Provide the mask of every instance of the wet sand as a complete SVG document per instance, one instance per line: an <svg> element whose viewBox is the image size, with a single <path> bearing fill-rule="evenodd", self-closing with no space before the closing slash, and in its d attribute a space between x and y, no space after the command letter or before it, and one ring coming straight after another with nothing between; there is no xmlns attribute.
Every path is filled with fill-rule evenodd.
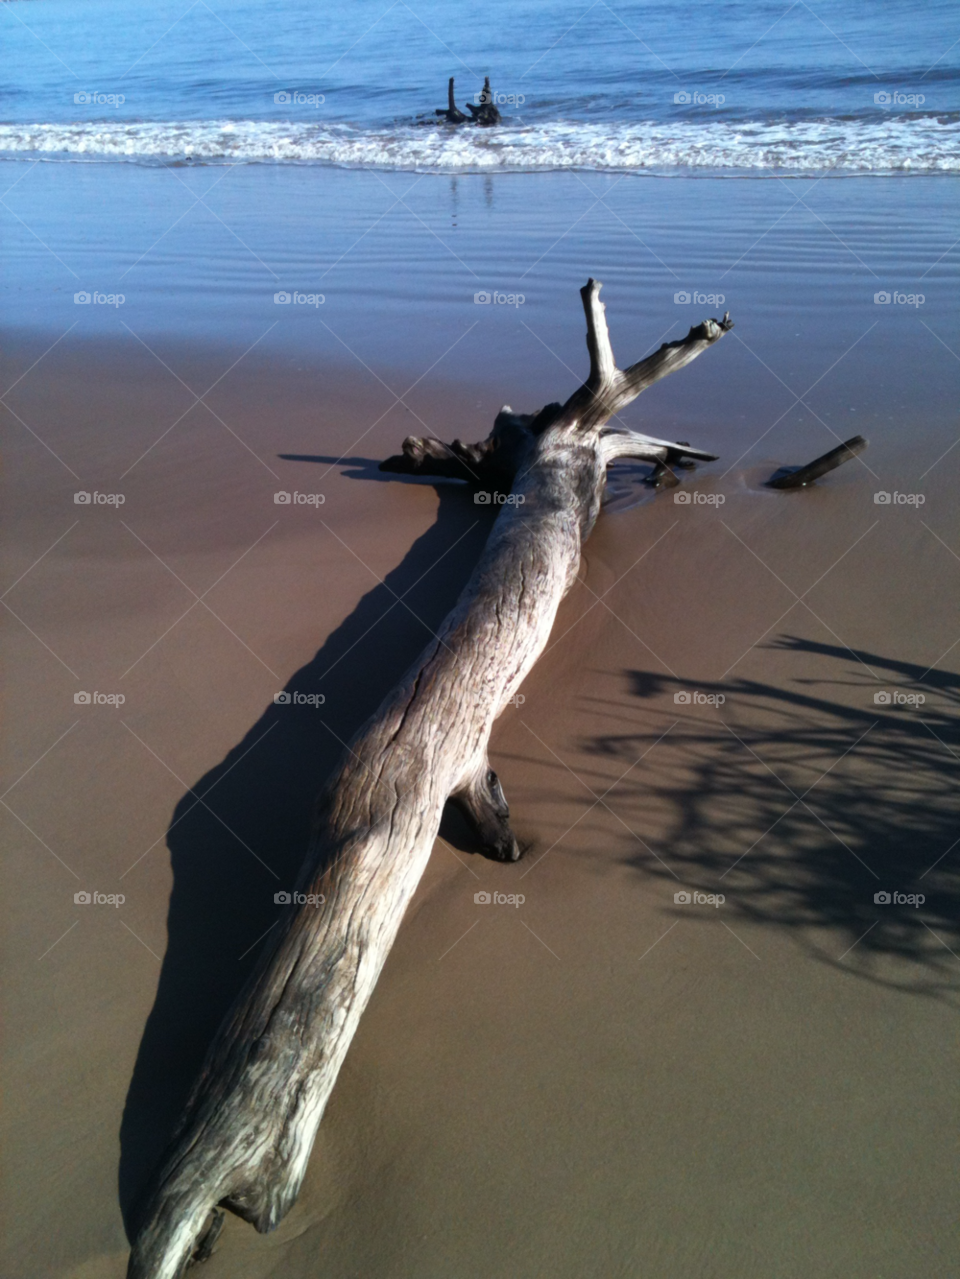
<svg viewBox="0 0 960 1279"><path fill-rule="evenodd" d="M738 460L782 408L774 390L755 388L731 336L688 371L644 396L642 422L723 454L681 488L723 504L645 494L636 469L620 471L546 653L494 732L492 755L528 853L517 866L496 866L466 851L455 825L445 828L335 1088L297 1207L268 1238L231 1218L205 1274L228 1276L758 1276L946 1277L956 1272L953 1183L960 886L956 786L960 532L948 404L923 417L877 399L870 450L808 492L775 495L761 484L779 463L802 463L834 443L825 430L786 423ZM470 384L427 379L401 404L366 370L266 352L243 358L199 406L190 402L233 364L242 349L156 345L185 387L136 342L64 340L9 395L6 564L9 666L6 838L8 1086L6 1275L113 1279L127 1264L123 1216L155 1163L218 1020L243 979L301 860L310 800L348 738L418 652L465 582L494 517L461 486L387 481L374 468L410 432L481 437L504 398L527 410L521 365ZM52 340L11 342L2 373L8 387ZM723 385L750 421L734 424L695 397ZM272 705L282 688L326 697L322 707ZM75 505L74 492L123 493L124 505ZM123 705L75 705L78 690L124 695ZM874 503L874 492L924 493L924 505ZM324 495L323 505L275 505L279 491ZM924 895L922 906L874 903L877 891ZM125 896L122 905L74 903L79 890ZM478 891L524 895L521 906L476 903ZM876 704L876 692L926 697L925 703ZM862 373L856 427L875 392ZM683 892L725 897L721 904L675 899ZM908 359L884 375L908 387Z"/></svg>

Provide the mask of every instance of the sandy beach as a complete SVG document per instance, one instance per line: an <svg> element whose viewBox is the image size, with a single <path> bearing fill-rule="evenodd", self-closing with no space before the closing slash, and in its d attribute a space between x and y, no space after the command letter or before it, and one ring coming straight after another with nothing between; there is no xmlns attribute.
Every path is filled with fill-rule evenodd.
<svg viewBox="0 0 960 1279"><path fill-rule="evenodd" d="M673 492L644 489L641 467L621 467L547 651L494 732L492 756L527 853L512 867L471 855L455 822L446 824L333 1093L298 1205L268 1238L229 1218L210 1276L791 1276L948 1277L958 1262L952 1239L958 924L956 729L960 523L956 507L955 360L916 324L872 331L805 405L795 397L860 335L810 287L777 331L750 317L718 348L638 401L634 424L720 453ZM214 1029L247 973L302 859L312 798L351 735L420 650L465 583L495 517L461 485L390 480L375 468L411 432L480 439L503 401L525 410L570 393L585 369L575 263L552 269L558 331L541 362L512 334L463 339L463 376L411 363L408 335L391 346L392 313L370 321L380 363L296 349L93 333L12 332L3 359L7 444L7 716L8 1086L6 1275L106 1279L126 1272L125 1216L159 1158ZM777 494L762 485L778 465L804 462L857 430L872 439L868 452L807 492ZM661 337L636 323L644 302L621 282L606 292L615 350L636 359ZM476 902L478 891L524 897L519 905ZM323 704L273 705L281 688ZM276 505L278 490L316 499ZM79 690L115 699L77 705ZM76 892L123 900L76 903Z"/></svg>
<svg viewBox="0 0 960 1279"><path fill-rule="evenodd" d="M288 932L318 795L348 750L384 785L328 809L323 963L300 952L279 977L263 1018L244 1020L243 1079L256 1090L241 1154L216 1153L198 1176L196 1221L179 1199L173 1223L195 1245L214 1201L278 1229L262 1236L230 1210L203 1279L955 1279L960 1270L956 1215L957 1018L960 1011L960 339L957 326L960 45L948 0L813 4L554 4L247 0L182 5L13 1L3 6L4 94L0 117L0 398L5 706L0 821L4 842L2 1279L124 1279L149 1194L215 1035L257 964ZM612 377L585 412L617 405L617 425L717 456L655 491L647 464L612 463L600 515L535 666L536 609L575 558L599 473L568 440L535 462L504 585L450 639L455 667L435 638L472 575L499 515L466 484L380 472L408 435L480 442L504 405L528 413L575 395L589 369L580 288L598 279L620 369L729 311L696 361L624 406ZM485 706L512 691L488 743L522 858L490 860L450 804L432 841L442 799L480 766ZM329 1098L308 1163L303 1136L324 1105L319 1081L348 1033L404 904L406 912ZM766 481L859 436L867 449L805 490L776 492ZM431 643L436 656L374 749L356 736ZM485 128L443 114L448 89L465 114L484 97ZM294 1206L278 1190L278 1165L305 1178ZM250 1135L285 1106L284 1134ZM576 450L576 485L552 482ZM204 1114L214 1124L234 1113L221 1096Z"/></svg>

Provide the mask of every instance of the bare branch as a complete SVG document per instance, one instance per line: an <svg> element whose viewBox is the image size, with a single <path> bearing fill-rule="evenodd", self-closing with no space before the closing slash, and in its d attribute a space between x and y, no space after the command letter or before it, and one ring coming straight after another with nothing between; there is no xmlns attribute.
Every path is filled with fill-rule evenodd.
<svg viewBox="0 0 960 1279"><path fill-rule="evenodd" d="M605 304L598 299L602 284L591 278L580 291L587 323L587 345L590 358L590 373L585 385L596 395L600 396L612 389L619 375L612 349L605 313Z"/></svg>

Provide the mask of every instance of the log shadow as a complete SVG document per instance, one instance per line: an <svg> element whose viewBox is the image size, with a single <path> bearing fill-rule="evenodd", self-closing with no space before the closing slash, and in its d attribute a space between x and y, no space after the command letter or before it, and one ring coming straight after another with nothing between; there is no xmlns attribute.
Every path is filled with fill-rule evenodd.
<svg viewBox="0 0 960 1279"><path fill-rule="evenodd" d="M738 919L789 930L806 952L847 973L891 989L938 999L960 1007L960 675L877 655L783 635L769 646L822 659L824 675L780 687L744 678L720 684L695 683L700 693L724 693L726 706L683 718L670 736L678 765L665 784L632 779L616 790L617 807L631 807L641 835L643 809L655 798L668 804L673 827L655 850L662 862L631 840L626 861L644 874L683 888L726 894L725 917L734 928ZM666 728L659 713L649 731L605 735L585 743L587 752L631 764ZM642 701L691 688L692 682L643 671L628 671L632 696ZM876 690L927 697L923 706L874 703ZM692 911L680 903L675 915L705 924L715 911ZM896 893L925 897L921 904L897 903Z"/></svg>
<svg viewBox="0 0 960 1279"><path fill-rule="evenodd" d="M325 704L269 705L240 742L178 801L166 836L174 878L167 919L168 939L154 1004L145 1027L128 1092L120 1132L119 1198L129 1239L136 1233L136 1201L168 1145L214 1033L243 985L281 911L273 894L292 888L306 852L313 801L350 739L417 657L462 590L486 542L495 513L475 506L465 484L436 482L439 503L435 524L412 544L400 564L360 600L353 612L332 632L314 658L291 677L284 690L291 694L325 694ZM381 478L374 461L345 458L353 478ZM341 459L318 457L310 460L335 464Z"/></svg>

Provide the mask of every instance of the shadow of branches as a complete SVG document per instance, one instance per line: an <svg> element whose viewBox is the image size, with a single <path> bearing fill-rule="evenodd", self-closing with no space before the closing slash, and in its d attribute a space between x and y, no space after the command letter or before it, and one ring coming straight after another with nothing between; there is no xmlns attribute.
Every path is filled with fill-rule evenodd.
<svg viewBox="0 0 960 1279"><path fill-rule="evenodd" d="M885 986L957 1002L960 995L960 806L957 785L960 760L960 676L863 651L856 652L795 637L781 637L769 647L814 658L824 674L778 686L747 679L696 686L702 696L724 694L726 704L672 705L679 719L670 736L673 763L664 782L642 777L617 788L617 804L664 802L673 824L657 856L632 853L628 860L646 874L726 896L726 908L744 919L788 929L817 958ZM663 733L662 715L647 730L605 735L585 743L586 751L631 763ZM637 670L628 672L632 696L644 703L670 692L689 694L691 683ZM924 703L896 702L896 695L925 697ZM877 691L891 696L891 702L874 702Z"/></svg>

